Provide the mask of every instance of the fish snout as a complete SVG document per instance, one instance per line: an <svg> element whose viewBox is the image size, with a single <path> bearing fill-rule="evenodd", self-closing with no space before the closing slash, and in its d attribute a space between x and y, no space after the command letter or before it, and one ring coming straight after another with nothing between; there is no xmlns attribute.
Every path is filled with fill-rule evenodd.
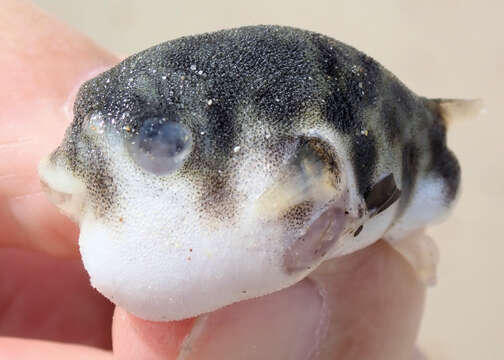
<svg viewBox="0 0 504 360"><path fill-rule="evenodd" d="M50 155L41 160L38 166L38 170L42 188L49 200L64 214L68 216L74 221L79 222L83 211L86 188L83 181L72 174L66 158L62 153L57 150Z"/></svg>

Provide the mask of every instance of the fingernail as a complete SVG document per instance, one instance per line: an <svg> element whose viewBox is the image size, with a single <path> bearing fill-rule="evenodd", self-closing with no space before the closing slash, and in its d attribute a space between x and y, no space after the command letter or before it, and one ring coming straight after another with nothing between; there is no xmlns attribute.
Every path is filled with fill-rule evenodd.
<svg viewBox="0 0 504 360"><path fill-rule="evenodd" d="M327 316L324 307L323 300L317 287L309 280L304 280L289 288L267 296L238 303L232 305L200 318L193 328L192 332L186 337L177 360L213 359L246 359L304 360L308 359L316 352L320 339L324 337Z"/></svg>

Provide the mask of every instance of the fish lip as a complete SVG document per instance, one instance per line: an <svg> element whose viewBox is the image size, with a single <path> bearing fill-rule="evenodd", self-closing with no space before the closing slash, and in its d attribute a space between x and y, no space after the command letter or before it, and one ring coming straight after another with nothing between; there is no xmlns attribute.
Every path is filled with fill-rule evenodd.
<svg viewBox="0 0 504 360"><path fill-rule="evenodd" d="M72 197L72 195L73 194L60 191L58 191L50 187L48 183L43 179L41 177L40 181L42 189L51 202L52 203L57 206L69 201Z"/></svg>
<svg viewBox="0 0 504 360"><path fill-rule="evenodd" d="M64 159L54 153L49 156L42 159L39 164L38 169L41 187L50 202L56 206L61 212L75 222L80 222L85 204L85 199L86 189L84 183L79 179L72 175L68 169L60 162Z"/></svg>

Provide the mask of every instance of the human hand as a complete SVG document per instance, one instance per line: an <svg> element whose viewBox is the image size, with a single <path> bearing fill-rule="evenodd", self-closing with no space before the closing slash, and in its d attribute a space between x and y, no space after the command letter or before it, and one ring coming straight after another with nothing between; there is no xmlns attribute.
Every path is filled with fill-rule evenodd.
<svg viewBox="0 0 504 360"><path fill-rule="evenodd" d="M406 359L411 358L422 311L424 289L404 259L383 241L363 250L328 262L308 278L289 288L268 296L239 303L200 317L177 322L158 323L139 320L117 307L113 316L113 306L92 289L78 257L76 227L54 209L42 193L36 171L37 161L57 145L71 119L71 103L79 84L116 63L118 59L99 48L81 35L45 15L26 2L3 0L0 7L0 148L0 318L0 359L50 358L55 359L254 359L352 359Z"/></svg>

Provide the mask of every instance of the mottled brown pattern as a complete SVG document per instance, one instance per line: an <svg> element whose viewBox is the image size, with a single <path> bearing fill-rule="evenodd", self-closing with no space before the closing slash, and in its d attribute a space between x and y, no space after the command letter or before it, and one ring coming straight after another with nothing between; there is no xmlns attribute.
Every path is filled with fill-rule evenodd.
<svg viewBox="0 0 504 360"><path fill-rule="evenodd" d="M307 220L309 220L313 209L313 203L310 201L304 201L292 207L285 212L280 216L281 221L285 222L289 229L296 229L301 228L305 226Z"/></svg>

